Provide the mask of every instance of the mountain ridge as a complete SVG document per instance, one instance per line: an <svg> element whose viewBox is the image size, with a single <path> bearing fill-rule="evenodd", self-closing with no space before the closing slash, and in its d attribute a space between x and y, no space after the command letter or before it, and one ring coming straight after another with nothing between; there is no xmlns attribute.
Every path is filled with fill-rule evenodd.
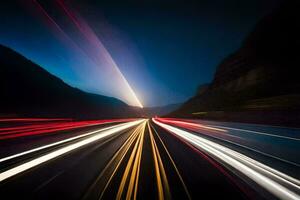
<svg viewBox="0 0 300 200"><path fill-rule="evenodd" d="M208 119L262 123L274 123L299 124L300 120L299 114L300 103L294 103L300 101L300 81L298 77L297 69L300 65L300 60L296 50L300 48L300 24L299 26L300 15L297 10L300 6L300 2L294 1L283 2L278 9L258 22L254 29L246 38L240 48L222 61L217 68L213 81L203 90L187 101L177 110L167 115L174 117L189 117L204 118ZM261 117L262 113L265 118Z"/></svg>
<svg viewBox="0 0 300 200"><path fill-rule="evenodd" d="M82 118L100 118L109 117L113 118L118 117L133 116L137 116L136 108L129 106L120 100L112 97L108 97L96 94L85 92L77 88L71 86L20 54L10 48L0 45L0 65L1 63L0 74L1 78L0 83L1 98L0 113L2 115L33 116L67 117Z"/></svg>

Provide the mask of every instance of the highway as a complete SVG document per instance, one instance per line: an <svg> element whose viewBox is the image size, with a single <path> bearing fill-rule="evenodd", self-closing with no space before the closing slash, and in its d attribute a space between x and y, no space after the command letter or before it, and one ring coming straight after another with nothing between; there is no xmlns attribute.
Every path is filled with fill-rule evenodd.
<svg viewBox="0 0 300 200"><path fill-rule="evenodd" d="M278 127L261 125L182 119L155 118L151 119L135 119L76 121L69 119L22 119L0 120L0 189L1 199L142 199L300 199L300 129Z"/></svg>

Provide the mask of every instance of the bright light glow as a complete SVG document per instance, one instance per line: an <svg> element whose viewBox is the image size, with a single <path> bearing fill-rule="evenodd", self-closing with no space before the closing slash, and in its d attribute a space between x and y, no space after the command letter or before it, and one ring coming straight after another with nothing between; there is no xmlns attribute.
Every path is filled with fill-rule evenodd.
<svg viewBox="0 0 300 200"><path fill-rule="evenodd" d="M47 20L47 25L51 28L54 34L61 40L72 46L68 47L73 51L79 52L82 57L81 59L88 61L84 67L88 68L90 71L90 75L89 80L86 80L86 75L84 79L88 83L92 80L94 86L89 86L85 89L91 89L95 93L100 93L107 96L112 96L121 99L130 105L140 107L142 108L143 106L133 89L103 43L86 21L81 17L79 13L70 6L64 0L58 0L52 1L53 5L58 7L58 8L67 19L66 21L70 22L70 25L76 29L72 29L72 33L66 26L61 25L60 20L53 16L37 0L33 0L37 8ZM75 38L73 31L78 30L77 36ZM80 71L85 69L80 68ZM99 84L102 87L98 87Z"/></svg>
<svg viewBox="0 0 300 200"><path fill-rule="evenodd" d="M66 6L63 0L57 0L57 2L64 11L69 18L75 25L81 33L85 38L87 42L89 47L82 50L86 51L87 55L92 56L92 61L96 63L97 66L103 66L103 61L111 77L112 84L116 84L119 88L119 92L123 94L126 102L131 105L140 107L142 108L143 106L121 71L114 60L111 55L105 47L104 45L92 29L78 13Z"/></svg>
<svg viewBox="0 0 300 200"><path fill-rule="evenodd" d="M154 119L152 120L158 125L183 139L197 148L202 151L210 155L215 158L220 162L226 165L234 168L243 174L250 178L259 185L267 190L274 195L280 199L287 199L296 200L300 199L299 194L296 194L295 191L300 191L300 181L288 175L278 171L255 160L240 153L230 149L229 148L216 143L202 137L160 122Z"/></svg>
<svg viewBox="0 0 300 200"><path fill-rule="evenodd" d="M146 120L137 120L135 121L126 123L121 125L102 132L86 139L77 142L61 148L29 161L17 166L5 171L0 174L0 182L27 170L34 167L51 160L62 155L86 145L109 136L137 125L145 121Z"/></svg>

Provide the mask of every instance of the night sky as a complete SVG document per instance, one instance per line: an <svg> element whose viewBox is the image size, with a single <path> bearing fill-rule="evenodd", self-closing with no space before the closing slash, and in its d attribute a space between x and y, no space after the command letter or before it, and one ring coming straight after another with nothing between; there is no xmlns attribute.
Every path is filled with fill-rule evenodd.
<svg viewBox="0 0 300 200"><path fill-rule="evenodd" d="M125 94L121 94L123 89L119 84L111 78L101 59L96 62L92 60L102 52L92 45L96 39L89 33L93 32L109 53L144 106L156 106L185 101L194 94L198 85L211 81L217 66L226 56L238 49L243 40L259 20L279 5L279 0L215 0L181 1L171 0L151 1L133 0L129 1L97 0L67 0L63 3L81 18L90 29L83 26L79 27L75 20L68 16L62 6L54 1L38 1L38 5L34 0L16 0L9 3L0 2L0 43L14 49L71 85L90 92L116 97L126 101ZM86 33L85 37L81 34Z"/></svg>

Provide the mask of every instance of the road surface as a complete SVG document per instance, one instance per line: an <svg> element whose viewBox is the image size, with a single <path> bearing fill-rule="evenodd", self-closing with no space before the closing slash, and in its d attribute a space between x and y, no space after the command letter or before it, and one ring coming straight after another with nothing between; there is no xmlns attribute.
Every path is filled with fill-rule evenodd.
<svg viewBox="0 0 300 200"><path fill-rule="evenodd" d="M26 119L4 120L0 121L0 189L1 199L141 199L300 199L300 130L278 127L233 123L180 119L154 118L156 119L133 119L86 121L77 122L67 119Z"/></svg>

